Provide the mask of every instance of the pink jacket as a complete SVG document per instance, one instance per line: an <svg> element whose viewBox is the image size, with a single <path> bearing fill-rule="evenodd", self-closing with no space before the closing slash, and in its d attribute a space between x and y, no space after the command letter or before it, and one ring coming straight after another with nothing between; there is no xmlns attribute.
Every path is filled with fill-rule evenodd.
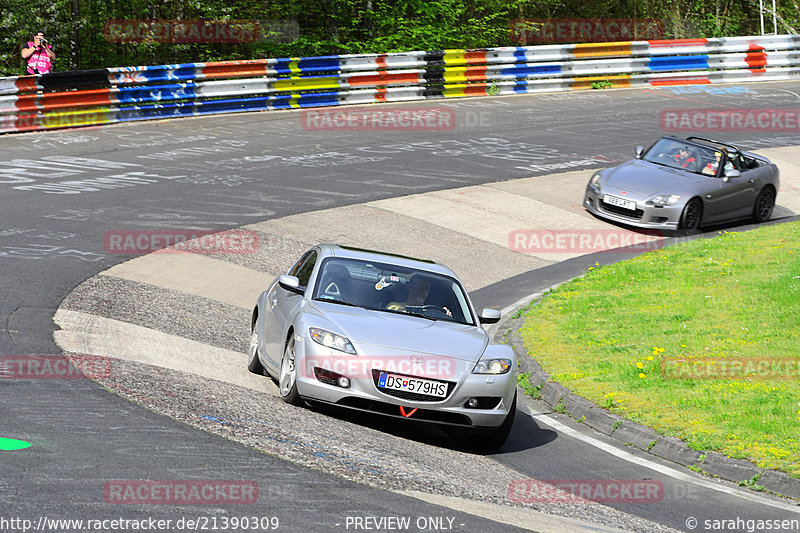
<svg viewBox="0 0 800 533"><path fill-rule="evenodd" d="M52 67L50 58L44 50L36 50L27 60L27 70L28 74L42 74L49 73ZM28 42L27 47L29 48L34 46L34 42ZM51 49L52 49L52 45L46 45Z"/></svg>

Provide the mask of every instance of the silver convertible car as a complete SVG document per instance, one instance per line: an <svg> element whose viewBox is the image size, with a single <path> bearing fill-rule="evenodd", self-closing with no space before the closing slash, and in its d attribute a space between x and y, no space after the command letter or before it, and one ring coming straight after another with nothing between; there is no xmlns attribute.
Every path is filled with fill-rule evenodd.
<svg viewBox="0 0 800 533"><path fill-rule="evenodd" d="M779 186L779 172L776 166L763 156L743 151L729 143L696 137L680 138L665 135L647 150L640 146L636 150L636 158L621 165L596 172L587 185L583 206L594 215L631 226L661 230L697 230L700 226L750 218L756 222L768 221L772 215Z"/></svg>
<svg viewBox="0 0 800 533"><path fill-rule="evenodd" d="M282 398L292 404L319 402L389 416L429 422L470 435L470 446L482 449L496 449L506 440L514 419L516 403L517 362L510 346L493 344L483 326L500 320L500 312L488 309L477 315L460 281L449 268L431 261L341 246L324 244L308 250L285 275L279 277L260 295L252 315L252 333L247 364L251 373L266 373L277 380Z"/></svg>

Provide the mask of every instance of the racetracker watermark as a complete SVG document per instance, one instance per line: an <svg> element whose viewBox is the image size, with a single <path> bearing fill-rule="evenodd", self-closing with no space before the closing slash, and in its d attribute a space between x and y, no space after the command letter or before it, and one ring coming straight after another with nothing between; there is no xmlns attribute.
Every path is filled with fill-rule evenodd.
<svg viewBox="0 0 800 533"><path fill-rule="evenodd" d="M156 252L161 253L231 254L252 254L258 250L259 238L256 232L249 230L234 229L220 232L208 231L180 230L119 230L109 231L104 234L104 248L107 253L128 255L145 254Z"/></svg>
<svg viewBox="0 0 800 533"><path fill-rule="evenodd" d="M136 43L147 42L177 44L194 43L231 43L272 42L289 43L299 39L299 27L296 20L198 20L141 19L139 20L110 20L105 23L103 33L105 40L114 43Z"/></svg>
<svg viewBox="0 0 800 533"><path fill-rule="evenodd" d="M313 131L444 131L453 130L456 126L456 114L453 109L440 108L392 107L380 106L380 109L305 109L301 111L301 127L306 130Z"/></svg>
<svg viewBox="0 0 800 533"><path fill-rule="evenodd" d="M106 503L113 504L249 504L257 503L259 494L257 482L249 480L165 480L160 481L142 480L115 480L106 482L104 486L104 499Z"/></svg>
<svg viewBox="0 0 800 533"><path fill-rule="evenodd" d="M99 111L87 110L75 110L67 112L54 112L39 114L21 114L14 116L0 116L0 130L9 125L20 131L25 131L35 129L57 129L93 126L91 129L97 129L99 124L105 124L114 119L114 113L106 110Z"/></svg>
<svg viewBox="0 0 800 533"><path fill-rule="evenodd" d="M665 38L665 29L662 21L653 19L626 19L515 19L510 22L510 35L512 40L522 44L541 43L573 43L586 42L590 43L638 40L657 40Z"/></svg>
<svg viewBox="0 0 800 533"><path fill-rule="evenodd" d="M631 253L640 253L657 249L663 247L662 233L654 230L632 231L612 229L540 230L532 230L518 229L510 232L508 238L509 248L513 251L524 253L572 253L585 254L597 252L621 251L620 248Z"/></svg>
<svg viewBox="0 0 800 533"><path fill-rule="evenodd" d="M670 109L662 110L660 115L661 130L671 132L800 132L800 109L758 108L756 109Z"/></svg>
<svg viewBox="0 0 800 533"><path fill-rule="evenodd" d="M521 503L653 503L661 501L664 495L664 486L659 480L603 479L572 480L562 479L552 480L518 479L510 481L508 489L509 499L514 502Z"/></svg>
<svg viewBox="0 0 800 533"><path fill-rule="evenodd" d="M380 373L417 376L423 379L451 380L457 376L459 368L458 361L451 357L432 355L412 355L354 356L346 354L338 355L326 355L306 354L302 371L306 377L323 380L341 376L351 379L375 379L375 372Z"/></svg>
<svg viewBox="0 0 800 533"><path fill-rule="evenodd" d="M95 379L108 378L111 374L112 366L111 359L107 357L87 355L66 357L61 355L16 355L12 356L0 356L0 379Z"/></svg>
<svg viewBox="0 0 800 533"><path fill-rule="evenodd" d="M800 357L788 358L775 358L767 357L745 358L728 357L724 358L702 358L688 357L679 359L675 358L662 359L659 364L661 375L667 379L702 380L706 379L739 380L795 380L800 379Z"/></svg>

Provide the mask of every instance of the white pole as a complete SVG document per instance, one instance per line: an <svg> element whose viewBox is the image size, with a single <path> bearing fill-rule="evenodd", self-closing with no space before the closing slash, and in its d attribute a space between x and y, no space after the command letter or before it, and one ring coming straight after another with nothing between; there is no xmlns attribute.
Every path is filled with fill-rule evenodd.
<svg viewBox="0 0 800 533"><path fill-rule="evenodd" d="M772 0L773 19L774 31L774 35L777 35L777 19L776 4L776 0Z"/></svg>
<svg viewBox="0 0 800 533"><path fill-rule="evenodd" d="M759 0L759 2L760 10L759 8L760 15L761 35L764 35L764 15L763 0Z"/></svg>

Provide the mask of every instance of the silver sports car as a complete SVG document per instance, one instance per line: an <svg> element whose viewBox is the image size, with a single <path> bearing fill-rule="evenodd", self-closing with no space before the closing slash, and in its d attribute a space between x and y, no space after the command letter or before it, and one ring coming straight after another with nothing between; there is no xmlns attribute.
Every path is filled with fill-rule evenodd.
<svg viewBox="0 0 800 533"><path fill-rule="evenodd" d="M761 223L771 218L779 185L779 172L776 166L763 156L743 151L729 143L696 137L680 138L665 135L645 151L640 145L636 150L636 159L595 173L587 185L584 201L585 208L597 216L631 226L661 230L694 230L706 225L748 218Z"/></svg>
<svg viewBox="0 0 800 533"><path fill-rule="evenodd" d="M252 315L248 368L255 373L267 373L277 380L282 398L289 403L320 402L378 414L429 422L448 428L467 429L473 447L487 449L498 448L507 438L514 418L516 402L517 362L510 346L492 344L482 325L499 322L500 312L488 309L477 315L460 281L449 268L431 261L341 246L324 244L308 250L285 275L279 277L260 295Z"/></svg>

